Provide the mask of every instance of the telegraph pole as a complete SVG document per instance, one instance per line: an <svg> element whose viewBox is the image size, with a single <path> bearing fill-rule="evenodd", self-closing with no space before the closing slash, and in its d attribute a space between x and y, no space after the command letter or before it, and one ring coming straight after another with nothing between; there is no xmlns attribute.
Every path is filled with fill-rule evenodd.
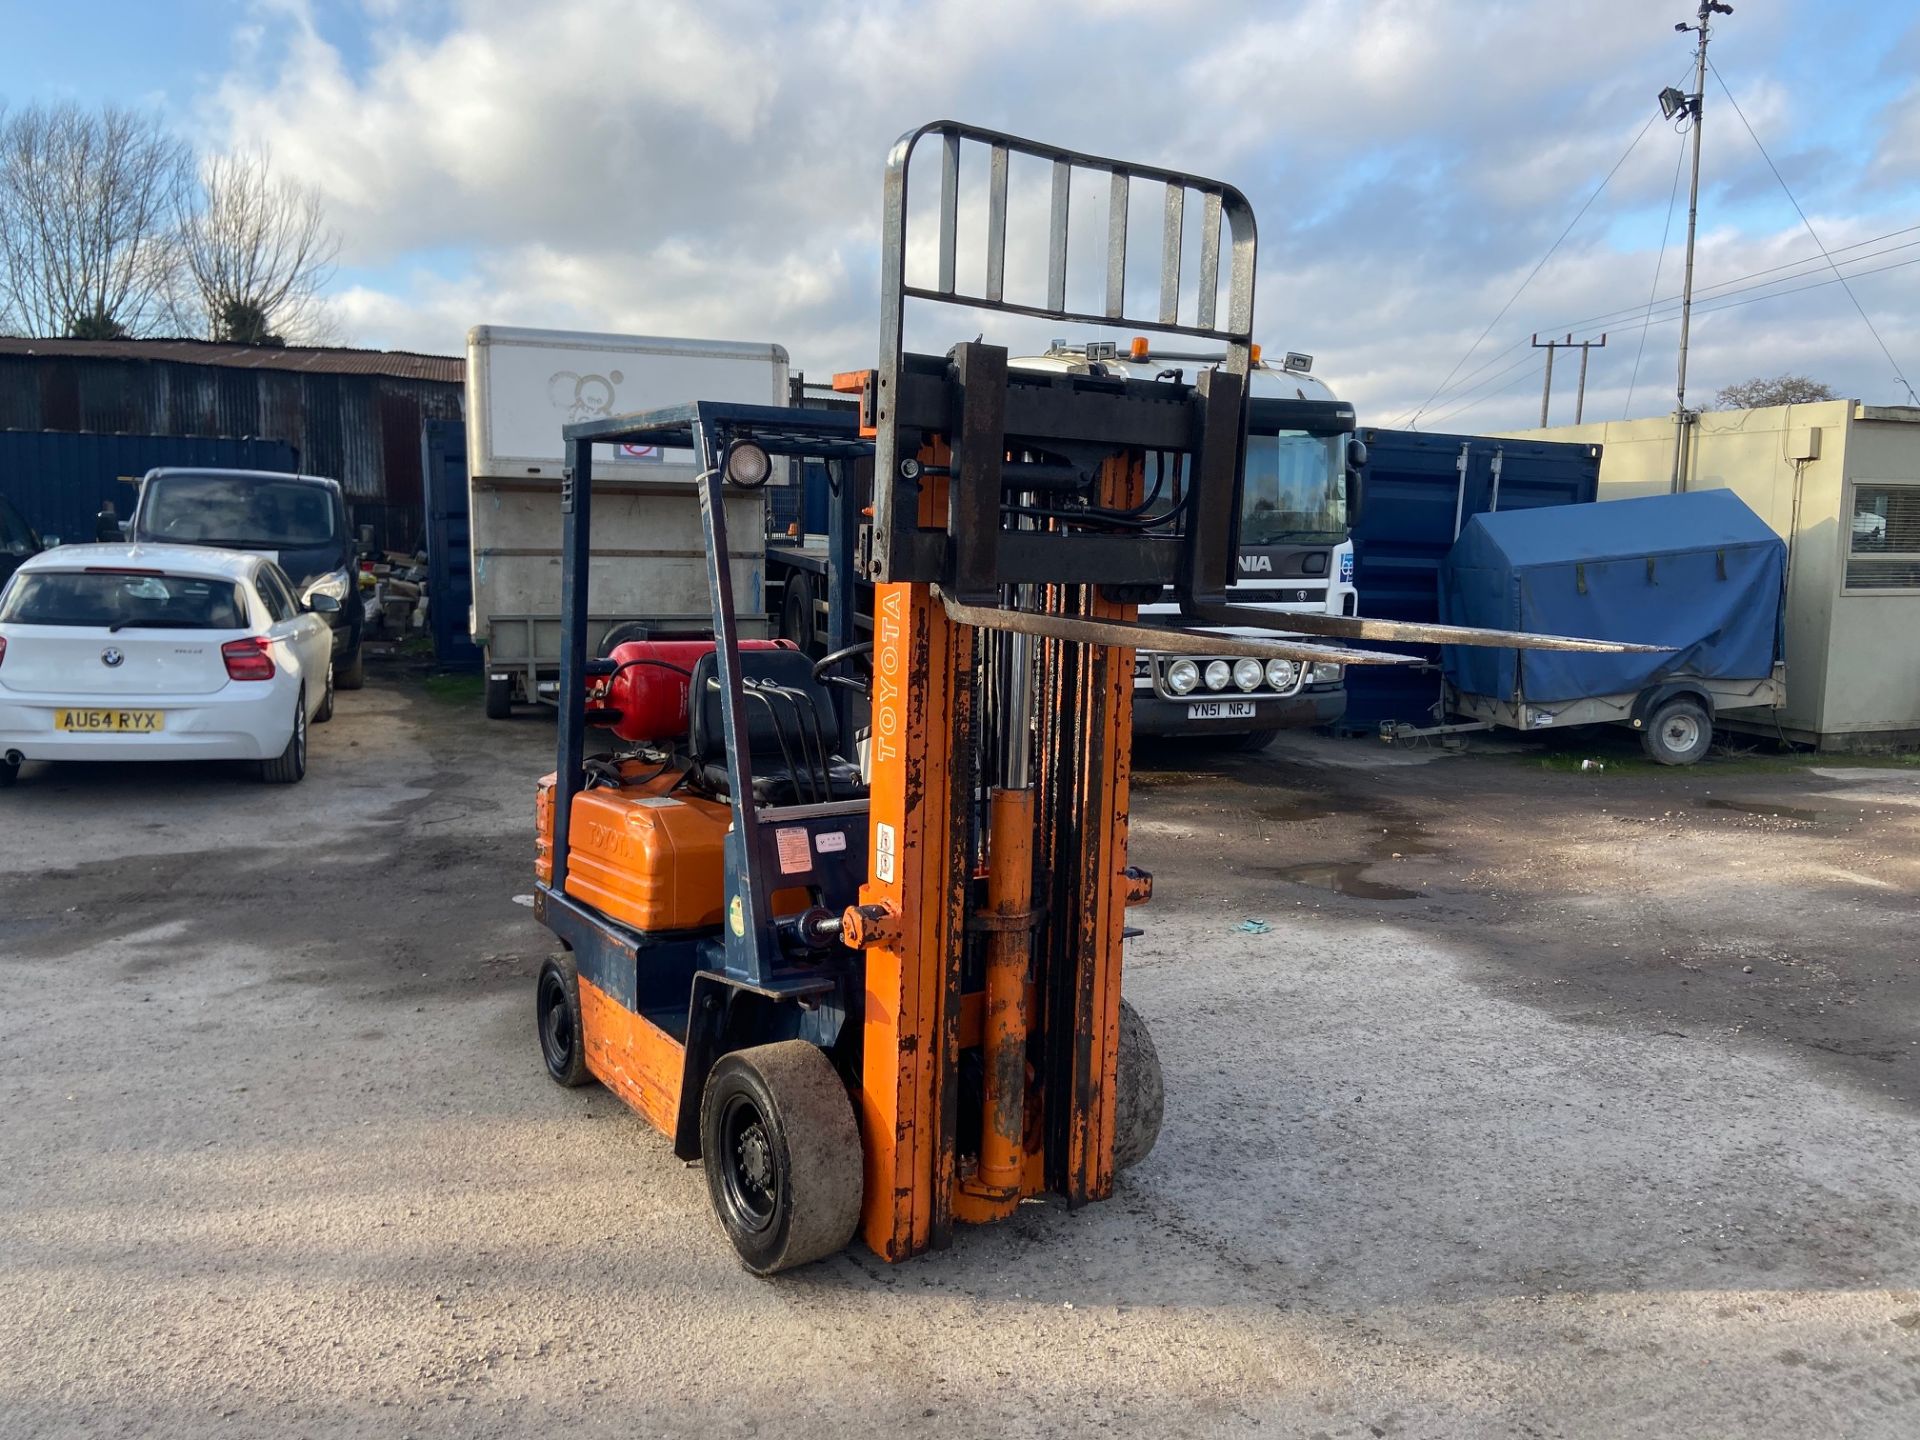
<svg viewBox="0 0 1920 1440"><path fill-rule="evenodd" d="M1669 87L1659 96L1663 112L1670 120L1681 114L1689 115L1692 127L1691 174L1678 357L1675 422L1676 432L1670 491L1679 492L1682 483L1687 431L1693 417L1686 407L1686 382L1698 208L1704 90L1711 17L1715 13L1731 15L1734 7L1719 0L1700 0L1696 24L1677 23L1675 31L1697 33L1694 93L1681 97Z"/></svg>
<svg viewBox="0 0 1920 1440"><path fill-rule="evenodd" d="M1605 348L1607 338L1605 332L1596 340L1574 341L1570 332L1564 340L1540 342L1536 332L1532 338L1532 348L1544 348L1548 351L1542 397L1540 427L1546 429L1548 422L1551 388L1555 351L1559 348L1580 348L1581 358L1576 403L1576 424L1582 423L1584 408L1584 395L1590 348Z"/></svg>
<svg viewBox="0 0 1920 1440"><path fill-rule="evenodd" d="M1584 411L1584 393L1588 368L1590 348L1604 348L1607 342L1607 336L1604 331L1597 341L1580 341L1581 358L1576 400L1576 425L1582 423Z"/></svg>

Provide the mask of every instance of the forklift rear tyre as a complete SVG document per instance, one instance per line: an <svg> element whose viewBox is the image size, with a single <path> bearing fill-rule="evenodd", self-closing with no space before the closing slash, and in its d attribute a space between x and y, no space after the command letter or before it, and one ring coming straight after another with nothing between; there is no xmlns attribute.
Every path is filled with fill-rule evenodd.
<svg viewBox="0 0 1920 1440"><path fill-rule="evenodd" d="M585 1065L577 971L572 956L563 952L550 957L541 968L537 990L537 1031L543 1057L550 1077L558 1084L572 1089L589 1083L592 1078Z"/></svg>
<svg viewBox="0 0 1920 1440"><path fill-rule="evenodd" d="M1121 1000L1116 1085L1114 1164L1116 1173L1144 1160L1156 1143L1164 1115L1164 1084L1160 1064L1145 1022L1127 1001Z"/></svg>
<svg viewBox="0 0 1920 1440"><path fill-rule="evenodd" d="M863 1186L863 1161L858 1128L846 1087L824 1051L797 1039L727 1053L712 1067L701 1105L702 1155L712 1205L718 1222L748 1271L765 1276L831 1255L848 1244L858 1224Z"/></svg>
<svg viewBox="0 0 1920 1440"><path fill-rule="evenodd" d="M1650 758L1663 765L1689 765L1703 758L1711 747L1713 733L1711 720L1705 708L1696 700L1680 697L1663 704L1648 721L1641 735L1643 747Z"/></svg>
<svg viewBox="0 0 1920 1440"><path fill-rule="evenodd" d="M487 718L496 720L510 718L513 700L512 680L510 676L498 676L489 674L486 680L484 705Z"/></svg>

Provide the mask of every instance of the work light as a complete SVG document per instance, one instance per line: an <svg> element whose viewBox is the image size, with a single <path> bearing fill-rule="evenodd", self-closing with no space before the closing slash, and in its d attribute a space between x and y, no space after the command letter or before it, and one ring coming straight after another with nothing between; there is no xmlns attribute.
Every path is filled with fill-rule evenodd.
<svg viewBox="0 0 1920 1440"><path fill-rule="evenodd" d="M752 441L740 440L733 443L728 450L725 465L726 480L740 488L756 488L766 483L771 474L771 457L764 447Z"/></svg>

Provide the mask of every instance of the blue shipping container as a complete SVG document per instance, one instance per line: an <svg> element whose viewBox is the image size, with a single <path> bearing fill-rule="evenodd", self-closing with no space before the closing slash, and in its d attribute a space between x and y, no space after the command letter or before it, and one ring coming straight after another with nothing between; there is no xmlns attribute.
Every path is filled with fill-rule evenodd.
<svg viewBox="0 0 1920 1440"><path fill-rule="evenodd" d="M1368 428L1359 433L1368 448L1363 511L1353 531L1360 613L1365 617L1427 623L1440 620L1440 568L1469 517L1484 513L1595 502L1600 460L1599 446ZM1347 673L1348 707L1341 729L1372 734L1385 722L1431 724L1440 698L1439 646L1381 645L1376 648L1422 656L1428 667L1351 667Z"/></svg>
<svg viewBox="0 0 1920 1440"><path fill-rule="evenodd" d="M295 449L285 441L251 438L143 435L0 430L0 490L43 537L58 537L63 543L90 542L95 538L95 519L105 501L112 501L121 520L132 515L139 481L149 469L166 466L248 469L292 473L298 469Z"/></svg>
<svg viewBox="0 0 1920 1440"><path fill-rule="evenodd" d="M437 665L446 670L478 671L483 665L483 651L471 638L469 626L473 587L465 424L461 420L431 419L424 422L422 438L422 473L424 478L429 581L428 615Z"/></svg>

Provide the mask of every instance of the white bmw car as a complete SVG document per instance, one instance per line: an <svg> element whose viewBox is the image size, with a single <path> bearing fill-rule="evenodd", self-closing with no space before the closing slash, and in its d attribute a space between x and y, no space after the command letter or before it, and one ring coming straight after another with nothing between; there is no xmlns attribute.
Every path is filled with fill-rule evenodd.
<svg viewBox="0 0 1920 1440"><path fill-rule="evenodd" d="M264 781L292 784L305 774L309 723L330 719L333 705L329 613L339 602L318 594L303 607L274 561L258 555L187 546L102 544L59 547L28 559L0 592L0 786L13 783L24 761L233 759L256 761Z"/></svg>

